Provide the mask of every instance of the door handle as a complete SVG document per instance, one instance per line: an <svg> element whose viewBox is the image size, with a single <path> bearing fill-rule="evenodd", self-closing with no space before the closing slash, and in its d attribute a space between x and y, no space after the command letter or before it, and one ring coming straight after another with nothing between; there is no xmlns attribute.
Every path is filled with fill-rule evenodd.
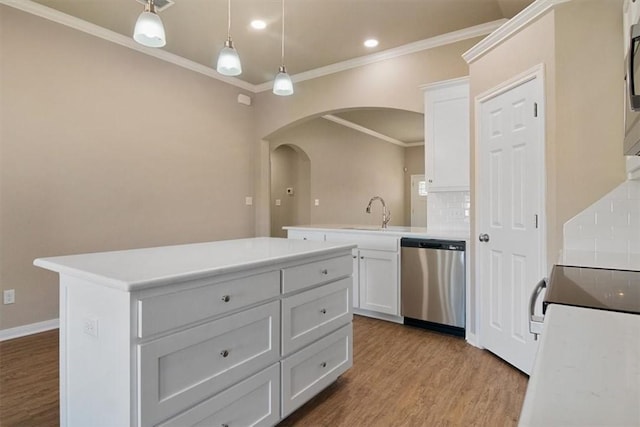
<svg viewBox="0 0 640 427"><path fill-rule="evenodd" d="M544 288L545 290L547 286L546 279L543 278L536 286L530 298L529 305L529 332L534 335L534 340L537 340L538 335L542 332L543 316L535 316L535 305L539 296Z"/></svg>
<svg viewBox="0 0 640 427"><path fill-rule="evenodd" d="M484 233L483 233L479 235L479 241L482 242L489 242L490 238L488 234Z"/></svg>

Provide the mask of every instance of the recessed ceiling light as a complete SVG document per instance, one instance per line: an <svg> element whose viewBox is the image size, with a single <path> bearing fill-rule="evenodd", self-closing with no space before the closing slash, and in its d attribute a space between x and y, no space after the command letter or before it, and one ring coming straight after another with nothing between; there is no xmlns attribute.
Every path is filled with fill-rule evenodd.
<svg viewBox="0 0 640 427"><path fill-rule="evenodd" d="M252 28L259 30L265 29L266 27L266 22L262 20L252 20L250 24Z"/></svg>
<svg viewBox="0 0 640 427"><path fill-rule="evenodd" d="M366 41L365 39L364 45L369 48L377 47L379 43L377 39L367 39Z"/></svg>

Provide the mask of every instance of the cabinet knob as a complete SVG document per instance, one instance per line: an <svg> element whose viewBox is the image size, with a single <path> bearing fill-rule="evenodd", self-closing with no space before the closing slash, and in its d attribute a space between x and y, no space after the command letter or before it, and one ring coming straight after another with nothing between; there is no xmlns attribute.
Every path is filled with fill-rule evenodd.
<svg viewBox="0 0 640 427"><path fill-rule="evenodd" d="M224 302L228 302L230 301L230 297L229 295L225 295L220 299Z"/></svg>
<svg viewBox="0 0 640 427"><path fill-rule="evenodd" d="M220 427L229 427L229 424L224 423L220 425L222 426Z"/></svg>
<svg viewBox="0 0 640 427"><path fill-rule="evenodd" d="M325 368L327 365L327 363L325 362L323 362L319 365L323 368Z"/></svg>
<svg viewBox="0 0 640 427"><path fill-rule="evenodd" d="M220 352L220 355L224 358L228 357L229 353L229 351L228 350L224 350Z"/></svg>
<svg viewBox="0 0 640 427"><path fill-rule="evenodd" d="M364 259L364 256L361 256L360 259Z"/></svg>
<svg viewBox="0 0 640 427"><path fill-rule="evenodd" d="M357 256L355 255L352 256L353 259L357 259Z"/></svg>
<svg viewBox="0 0 640 427"><path fill-rule="evenodd" d="M322 269L321 272L322 275L326 275L328 274L328 270L326 269Z"/></svg>
<svg viewBox="0 0 640 427"><path fill-rule="evenodd" d="M324 308L320 310L321 315L322 314L326 314L327 310Z"/></svg>
<svg viewBox="0 0 640 427"><path fill-rule="evenodd" d="M433 183L433 180L431 179L428 180L429 183Z"/></svg>

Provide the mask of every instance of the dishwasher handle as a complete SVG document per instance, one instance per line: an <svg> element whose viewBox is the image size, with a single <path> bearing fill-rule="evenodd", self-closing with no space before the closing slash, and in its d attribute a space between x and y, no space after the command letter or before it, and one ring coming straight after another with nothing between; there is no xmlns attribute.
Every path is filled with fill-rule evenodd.
<svg viewBox="0 0 640 427"><path fill-rule="evenodd" d="M401 240L401 247L405 247L423 249L435 249L446 250L465 251L465 242L463 241L444 240L436 239L403 238Z"/></svg>

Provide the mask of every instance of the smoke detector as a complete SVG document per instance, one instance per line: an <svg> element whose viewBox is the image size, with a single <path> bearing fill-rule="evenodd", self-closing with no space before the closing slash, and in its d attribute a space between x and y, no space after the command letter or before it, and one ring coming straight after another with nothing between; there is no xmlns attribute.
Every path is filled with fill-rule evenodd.
<svg viewBox="0 0 640 427"><path fill-rule="evenodd" d="M160 12L165 10L174 4L174 1L170 0L154 0L154 4L157 12ZM145 0L136 0L139 4L145 5L149 2Z"/></svg>

